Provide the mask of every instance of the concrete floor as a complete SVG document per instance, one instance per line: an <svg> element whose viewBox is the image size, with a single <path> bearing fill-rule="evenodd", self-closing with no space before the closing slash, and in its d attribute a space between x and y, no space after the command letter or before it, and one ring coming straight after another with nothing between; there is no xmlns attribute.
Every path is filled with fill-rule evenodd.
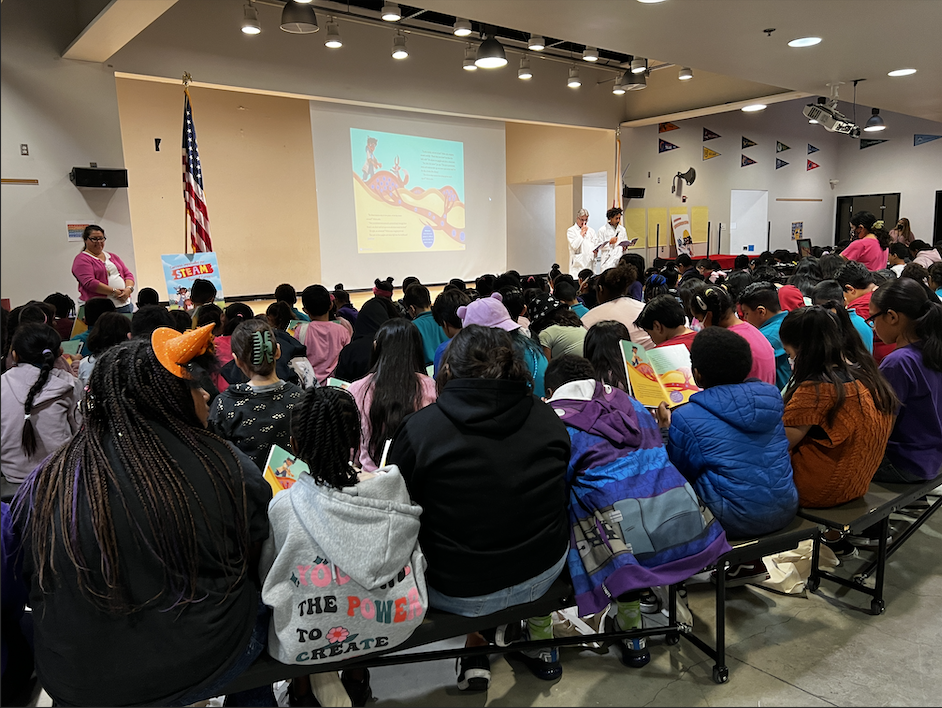
<svg viewBox="0 0 942 708"><path fill-rule="evenodd" d="M615 649L561 649L564 676L555 683L535 679L520 662L492 655L492 685L487 693L463 694L455 686L454 660L371 669L374 706L776 706L928 706L942 703L942 514L935 515L888 562L885 594L887 609L882 616L867 615L870 597L825 581L817 593L787 596L751 585L729 590L727 605L727 660L730 682L719 686L712 681L713 661L684 639L672 647L659 640L648 640L653 660L640 670L622 667ZM687 585L696 634L712 642L714 623L714 588L709 582ZM847 559L837 572L849 578L872 555L864 551L859 559ZM462 645L460 638L431 645L440 649ZM904 528L909 517L892 515L893 524ZM52 705L47 694L41 693L36 706Z"/></svg>

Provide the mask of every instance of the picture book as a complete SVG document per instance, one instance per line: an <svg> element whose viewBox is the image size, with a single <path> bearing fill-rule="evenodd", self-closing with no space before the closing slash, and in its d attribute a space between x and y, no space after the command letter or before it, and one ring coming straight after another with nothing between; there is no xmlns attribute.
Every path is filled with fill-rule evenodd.
<svg viewBox="0 0 942 708"><path fill-rule="evenodd" d="M306 463L276 444L273 444L267 460L263 476L272 488L274 495L291 487L297 480L302 473L309 473L309 468Z"/></svg>
<svg viewBox="0 0 942 708"><path fill-rule="evenodd" d="M302 320L297 320L295 319L290 321L285 331L292 337L298 338L298 328L305 322Z"/></svg>
<svg viewBox="0 0 942 708"><path fill-rule="evenodd" d="M80 353L83 344L82 340L67 340L61 342L61 347L64 354L74 356Z"/></svg>
<svg viewBox="0 0 942 708"><path fill-rule="evenodd" d="M629 387L632 395L646 407L655 408L663 401L671 408L688 401L690 396L701 389L694 382L688 348L682 344L646 350L641 346L625 340L621 342Z"/></svg>
<svg viewBox="0 0 942 708"><path fill-rule="evenodd" d="M347 390L351 384L350 382L344 381L340 379L329 377L324 384L327 386L331 386L340 388L344 390Z"/></svg>

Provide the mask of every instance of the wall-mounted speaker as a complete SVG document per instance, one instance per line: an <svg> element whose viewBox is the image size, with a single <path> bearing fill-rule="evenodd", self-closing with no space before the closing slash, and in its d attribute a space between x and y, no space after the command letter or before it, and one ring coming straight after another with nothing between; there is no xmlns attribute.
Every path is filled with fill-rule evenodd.
<svg viewBox="0 0 942 708"><path fill-rule="evenodd" d="M128 188L127 170L122 168L103 168L73 167L69 175L71 181L78 187L103 188Z"/></svg>
<svg viewBox="0 0 942 708"><path fill-rule="evenodd" d="M639 199L644 197L645 192L645 188L633 188L626 186L623 189L623 198L626 199L638 198Z"/></svg>

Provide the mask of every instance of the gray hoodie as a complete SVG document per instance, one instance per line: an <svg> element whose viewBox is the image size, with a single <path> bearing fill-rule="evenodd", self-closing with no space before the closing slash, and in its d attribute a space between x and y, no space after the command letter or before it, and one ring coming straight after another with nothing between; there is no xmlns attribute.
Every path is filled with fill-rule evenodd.
<svg viewBox="0 0 942 708"><path fill-rule="evenodd" d="M81 420L77 407L84 393L80 383L69 373L57 368L53 368L44 386L34 397L30 420L33 426L37 444L35 454L27 456L20 445L24 425L25 405L29 390L39 377L40 369L30 364L22 363L2 374L0 388L0 425L2 429L2 451L0 455L0 467L5 478L13 483L22 483L33 470L44 458L71 439L80 426Z"/></svg>
<svg viewBox="0 0 942 708"><path fill-rule="evenodd" d="M274 496L269 506L270 534L263 546L260 564L263 602L274 610L269 631L268 651L273 657L285 664L322 664L385 650L404 642L421 623L428 605L425 576L426 560L417 542L421 507L412 503L398 468L389 465L386 472L342 490L317 485L312 477L304 473L291 488Z"/></svg>

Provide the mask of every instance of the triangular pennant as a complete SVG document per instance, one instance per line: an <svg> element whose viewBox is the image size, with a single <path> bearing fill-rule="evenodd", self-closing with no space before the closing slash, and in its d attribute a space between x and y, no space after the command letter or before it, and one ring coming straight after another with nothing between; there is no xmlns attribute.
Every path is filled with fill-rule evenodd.
<svg viewBox="0 0 942 708"><path fill-rule="evenodd" d="M742 139L742 150L759 144L754 141L743 136Z"/></svg>
<svg viewBox="0 0 942 708"><path fill-rule="evenodd" d="M781 142L777 141L776 144L776 153L779 153L790 149L790 147Z"/></svg>
<svg viewBox="0 0 942 708"><path fill-rule="evenodd" d="M776 166L775 168L776 170L789 164L789 163L785 161L778 158L776 158Z"/></svg>
<svg viewBox="0 0 942 708"><path fill-rule="evenodd" d="M819 151L819 148L816 147L808 143L807 148L807 154L809 155Z"/></svg>
<svg viewBox="0 0 942 708"><path fill-rule="evenodd" d="M680 127L670 122L663 123L658 123L658 132L661 133L670 131L680 129Z"/></svg>
<svg viewBox="0 0 942 708"><path fill-rule="evenodd" d="M806 171L809 171L818 168L820 165L810 160L807 160L807 164Z"/></svg>
<svg viewBox="0 0 942 708"><path fill-rule="evenodd" d="M720 135L706 128L703 128L703 141L707 141L721 137Z"/></svg>
<svg viewBox="0 0 942 708"><path fill-rule="evenodd" d="M914 146L921 145L942 138L942 135L920 134L914 134Z"/></svg>
<svg viewBox="0 0 942 708"><path fill-rule="evenodd" d="M675 149L680 147L663 139L659 139L659 143L658 152L661 153Z"/></svg>
<svg viewBox="0 0 942 708"><path fill-rule="evenodd" d="M865 149L878 144L883 143L889 141L886 139L860 139L860 150Z"/></svg>
<svg viewBox="0 0 942 708"><path fill-rule="evenodd" d="M756 160L751 159L744 155L741 155L741 167L745 167L754 164L756 164Z"/></svg>
<svg viewBox="0 0 942 708"><path fill-rule="evenodd" d="M710 149L706 147L702 147L703 155L702 160L705 161L713 158L720 155L721 153Z"/></svg>

